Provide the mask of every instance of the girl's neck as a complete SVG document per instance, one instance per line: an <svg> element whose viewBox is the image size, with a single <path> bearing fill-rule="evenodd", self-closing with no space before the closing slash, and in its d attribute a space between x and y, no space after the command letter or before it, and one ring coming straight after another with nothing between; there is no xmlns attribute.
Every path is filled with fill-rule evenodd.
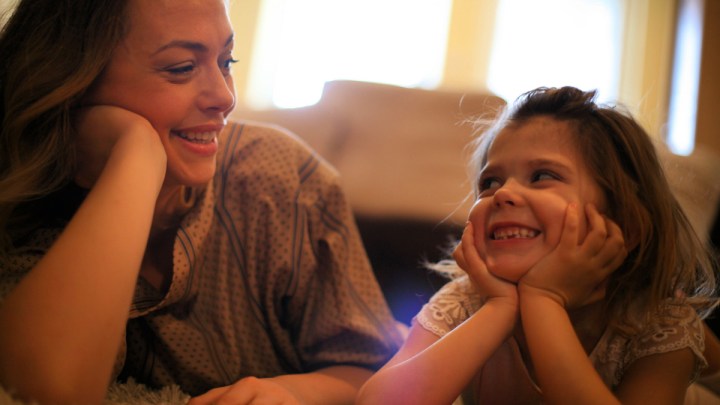
<svg viewBox="0 0 720 405"><path fill-rule="evenodd" d="M567 311L576 334L587 354L589 355L596 345L607 327L607 319L605 319L603 308L603 300L577 309Z"/></svg>

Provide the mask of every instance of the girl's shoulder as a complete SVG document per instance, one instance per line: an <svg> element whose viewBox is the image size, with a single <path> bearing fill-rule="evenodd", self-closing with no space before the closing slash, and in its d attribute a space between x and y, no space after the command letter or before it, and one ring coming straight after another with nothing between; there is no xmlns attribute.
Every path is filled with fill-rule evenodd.
<svg viewBox="0 0 720 405"><path fill-rule="evenodd" d="M703 354L705 344L702 320L693 307L678 300L668 300L661 305L656 312L646 317L638 317L638 326L631 332L609 329L605 333L596 347L591 356L604 379L612 386L617 385L622 378L625 370L637 360L655 354L661 354L683 349L690 349L696 357L695 378L708 365Z"/></svg>
<svg viewBox="0 0 720 405"><path fill-rule="evenodd" d="M476 291L469 278L465 275L454 279L447 283L437 292L433 295L430 299L421 309L415 318L420 326L441 337L456 327L468 318L482 306L482 300Z"/></svg>
<svg viewBox="0 0 720 405"><path fill-rule="evenodd" d="M652 314L630 341L631 354L640 357L677 350L688 347L693 350L699 358L703 359L704 340L703 322L693 307L678 300L669 300L662 304L657 312Z"/></svg>

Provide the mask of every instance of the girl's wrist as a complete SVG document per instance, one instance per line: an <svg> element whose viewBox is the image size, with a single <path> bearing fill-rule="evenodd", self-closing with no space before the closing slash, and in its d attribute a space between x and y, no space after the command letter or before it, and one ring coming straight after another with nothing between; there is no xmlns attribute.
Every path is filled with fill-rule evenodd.
<svg viewBox="0 0 720 405"><path fill-rule="evenodd" d="M564 308L567 306L566 298L562 294L538 287L532 286L522 282L518 283L518 295L519 301L525 303L529 301L538 302L551 302Z"/></svg>
<svg viewBox="0 0 720 405"><path fill-rule="evenodd" d="M492 307L497 308L497 310L510 313L515 314L519 312L519 305L520 305L517 294L513 295L507 296L501 296L489 297L485 299L483 306Z"/></svg>

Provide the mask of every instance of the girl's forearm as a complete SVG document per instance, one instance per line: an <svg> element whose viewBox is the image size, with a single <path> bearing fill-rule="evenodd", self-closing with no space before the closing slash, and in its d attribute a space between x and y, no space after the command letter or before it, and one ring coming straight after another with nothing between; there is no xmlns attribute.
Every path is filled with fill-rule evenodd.
<svg viewBox="0 0 720 405"><path fill-rule="evenodd" d="M453 402L496 350L510 334L517 318L517 304L502 302L488 302L463 323L428 347L404 361L389 364L373 376L363 387L358 395L357 404L404 403L421 404L437 404Z"/></svg>
<svg viewBox="0 0 720 405"><path fill-rule="evenodd" d="M372 370L353 366L332 366L314 372L303 374L289 374L272 378L295 394L305 404L311 405L353 404L358 390L362 385L372 374Z"/></svg>
<svg viewBox="0 0 720 405"><path fill-rule="evenodd" d="M542 390L544 402L551 404L611 404L619 402L605 385L595 370L576 334L566 310L553 299L520 286L520 310L523 328L538 381Z"/></svg>
<svg viewBox="0 0 720 405"><path fill-rule="evenodd" d="M104 396L123 333L135 284L147 241L155 203L164 172L152 174L141 159L130 158L119 162L111 158L106 169L62 234L43 258L3 301L0 311L0 382L21 397L56 403L99 403Z"/></svg>

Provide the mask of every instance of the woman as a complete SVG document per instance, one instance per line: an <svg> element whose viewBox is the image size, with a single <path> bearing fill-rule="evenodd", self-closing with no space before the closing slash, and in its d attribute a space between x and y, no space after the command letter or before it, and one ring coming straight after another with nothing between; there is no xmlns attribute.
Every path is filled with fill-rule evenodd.
<svg viewBox="0 0 720 405"><path fill-rule="evenodd" d="M350 403L358 386L397 349L398 333L372 273L334 171L292 136L274 129L226 123L235 101L231 72L233 36L224 0L143 1L139 0L30 0L21 2L0 37L2 104L0 176L0 384L23 398L58 403L99 403L112 377L132 377L153 387L173 383L197 397L192 403L206 403L222 399L245 404L272 398L281 403Z"/></svg>

